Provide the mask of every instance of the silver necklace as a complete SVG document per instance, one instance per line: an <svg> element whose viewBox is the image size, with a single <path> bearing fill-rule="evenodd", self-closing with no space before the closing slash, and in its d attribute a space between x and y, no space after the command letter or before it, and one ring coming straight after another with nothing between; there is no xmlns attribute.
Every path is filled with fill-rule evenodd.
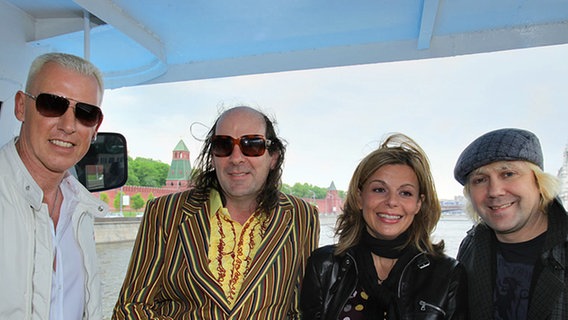
<svg viewBox="0 0 568 320"><path fill-rule="evenodd" d="M53 219L54 212L56 211L57 207L58 197L60 192L60 188L58 186L57 189L55 197L51 211L49 214L52 219Z"/></svg>

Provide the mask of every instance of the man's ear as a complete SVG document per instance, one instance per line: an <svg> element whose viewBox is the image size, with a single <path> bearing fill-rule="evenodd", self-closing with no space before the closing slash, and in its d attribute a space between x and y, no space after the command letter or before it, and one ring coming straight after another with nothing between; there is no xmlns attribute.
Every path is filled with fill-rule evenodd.
<svg viewBox="0 0 568 320"><path fill-rule="evenodd" d="M15 96L15 101L14 99L15 105L14 112L15 116L19 121L23 122L25 118L25 100L26 96L25 95L22 91L18 91Z"/></svg>
<svg viewBox="0 0 568 320"><path fill-rule="evenodd" d="M96 137L96 132L98 132L98 130L100 127L104 118L104 116L105 115L101 114L101 117L98 124L97 125L95 129L95 139Z"/></svg>
<svg viewBox="0 0 568 320"><path fill-rule="evenodd" d="M280 156L280 152L275 152L269 156L271 156L271 158L270 169L273 170L278 162Z"/></svg>

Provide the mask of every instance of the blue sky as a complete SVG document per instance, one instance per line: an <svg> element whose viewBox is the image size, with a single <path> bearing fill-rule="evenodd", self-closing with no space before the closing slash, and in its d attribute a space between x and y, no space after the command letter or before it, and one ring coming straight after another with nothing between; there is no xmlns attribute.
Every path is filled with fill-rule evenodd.
<svg viewBox="0 0 568 320"><path fill-rule="evenodd" d="M440 198L449 199L462 193L462 187L453 179L453 167L461 151L479 135L498 128L515 127L531 130L540 137L545 159L545 171L556 175L562 164L564 151L568 143L568 45L562 45L457 57L254 75L123 88L106 91L103 106L105 117L101 130L120 132L127 137L130 156L156 159L169 164L173 149L182 138L191 152L191 161L195 160L202 143L191 135L190 127L193 122L210 126L221 110L238 105L247 105L260 109L276 118L279 133L288 143L283 183L305 182L327 188L333 180L338 189L346 190L353 171L360 160L375 147L390 132L402 132L416 140L428 154ZM206 128L196 124L193 135L202 136Z"/></svg>

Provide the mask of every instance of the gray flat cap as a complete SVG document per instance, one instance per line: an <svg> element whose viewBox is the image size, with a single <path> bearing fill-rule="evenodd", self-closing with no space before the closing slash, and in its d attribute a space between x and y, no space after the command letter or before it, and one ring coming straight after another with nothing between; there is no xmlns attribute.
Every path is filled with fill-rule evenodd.
<svg viewBox="0 0 568 320"><path fill-rule="evenodd" d="M540 143L537 137L531 132L525 130L510 128L506 128L489 132L481 136L475 140L462 152L457 161L454 171L454 178L464 186L467 181L467 176L476 169L490 163L498 161L510 161L523 160L531 162L543 169L543 157Z"/></svg>

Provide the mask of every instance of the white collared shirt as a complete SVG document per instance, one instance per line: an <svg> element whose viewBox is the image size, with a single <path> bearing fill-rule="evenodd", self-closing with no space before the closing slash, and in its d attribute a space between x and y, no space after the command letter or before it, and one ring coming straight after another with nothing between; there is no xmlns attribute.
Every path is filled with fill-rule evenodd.
<svg viewBox="0 0 568 320"><path fill-rule="evenodd" d="M65 178L60 186L63 197L57 229L58 230L54 230L52 222L52 235L56 266L53 272L50 315L51 320L68 320L82 319L84 310L84 298L85 271L82 254L72 227L72 213L78 202L76 192Z"/></svg>

